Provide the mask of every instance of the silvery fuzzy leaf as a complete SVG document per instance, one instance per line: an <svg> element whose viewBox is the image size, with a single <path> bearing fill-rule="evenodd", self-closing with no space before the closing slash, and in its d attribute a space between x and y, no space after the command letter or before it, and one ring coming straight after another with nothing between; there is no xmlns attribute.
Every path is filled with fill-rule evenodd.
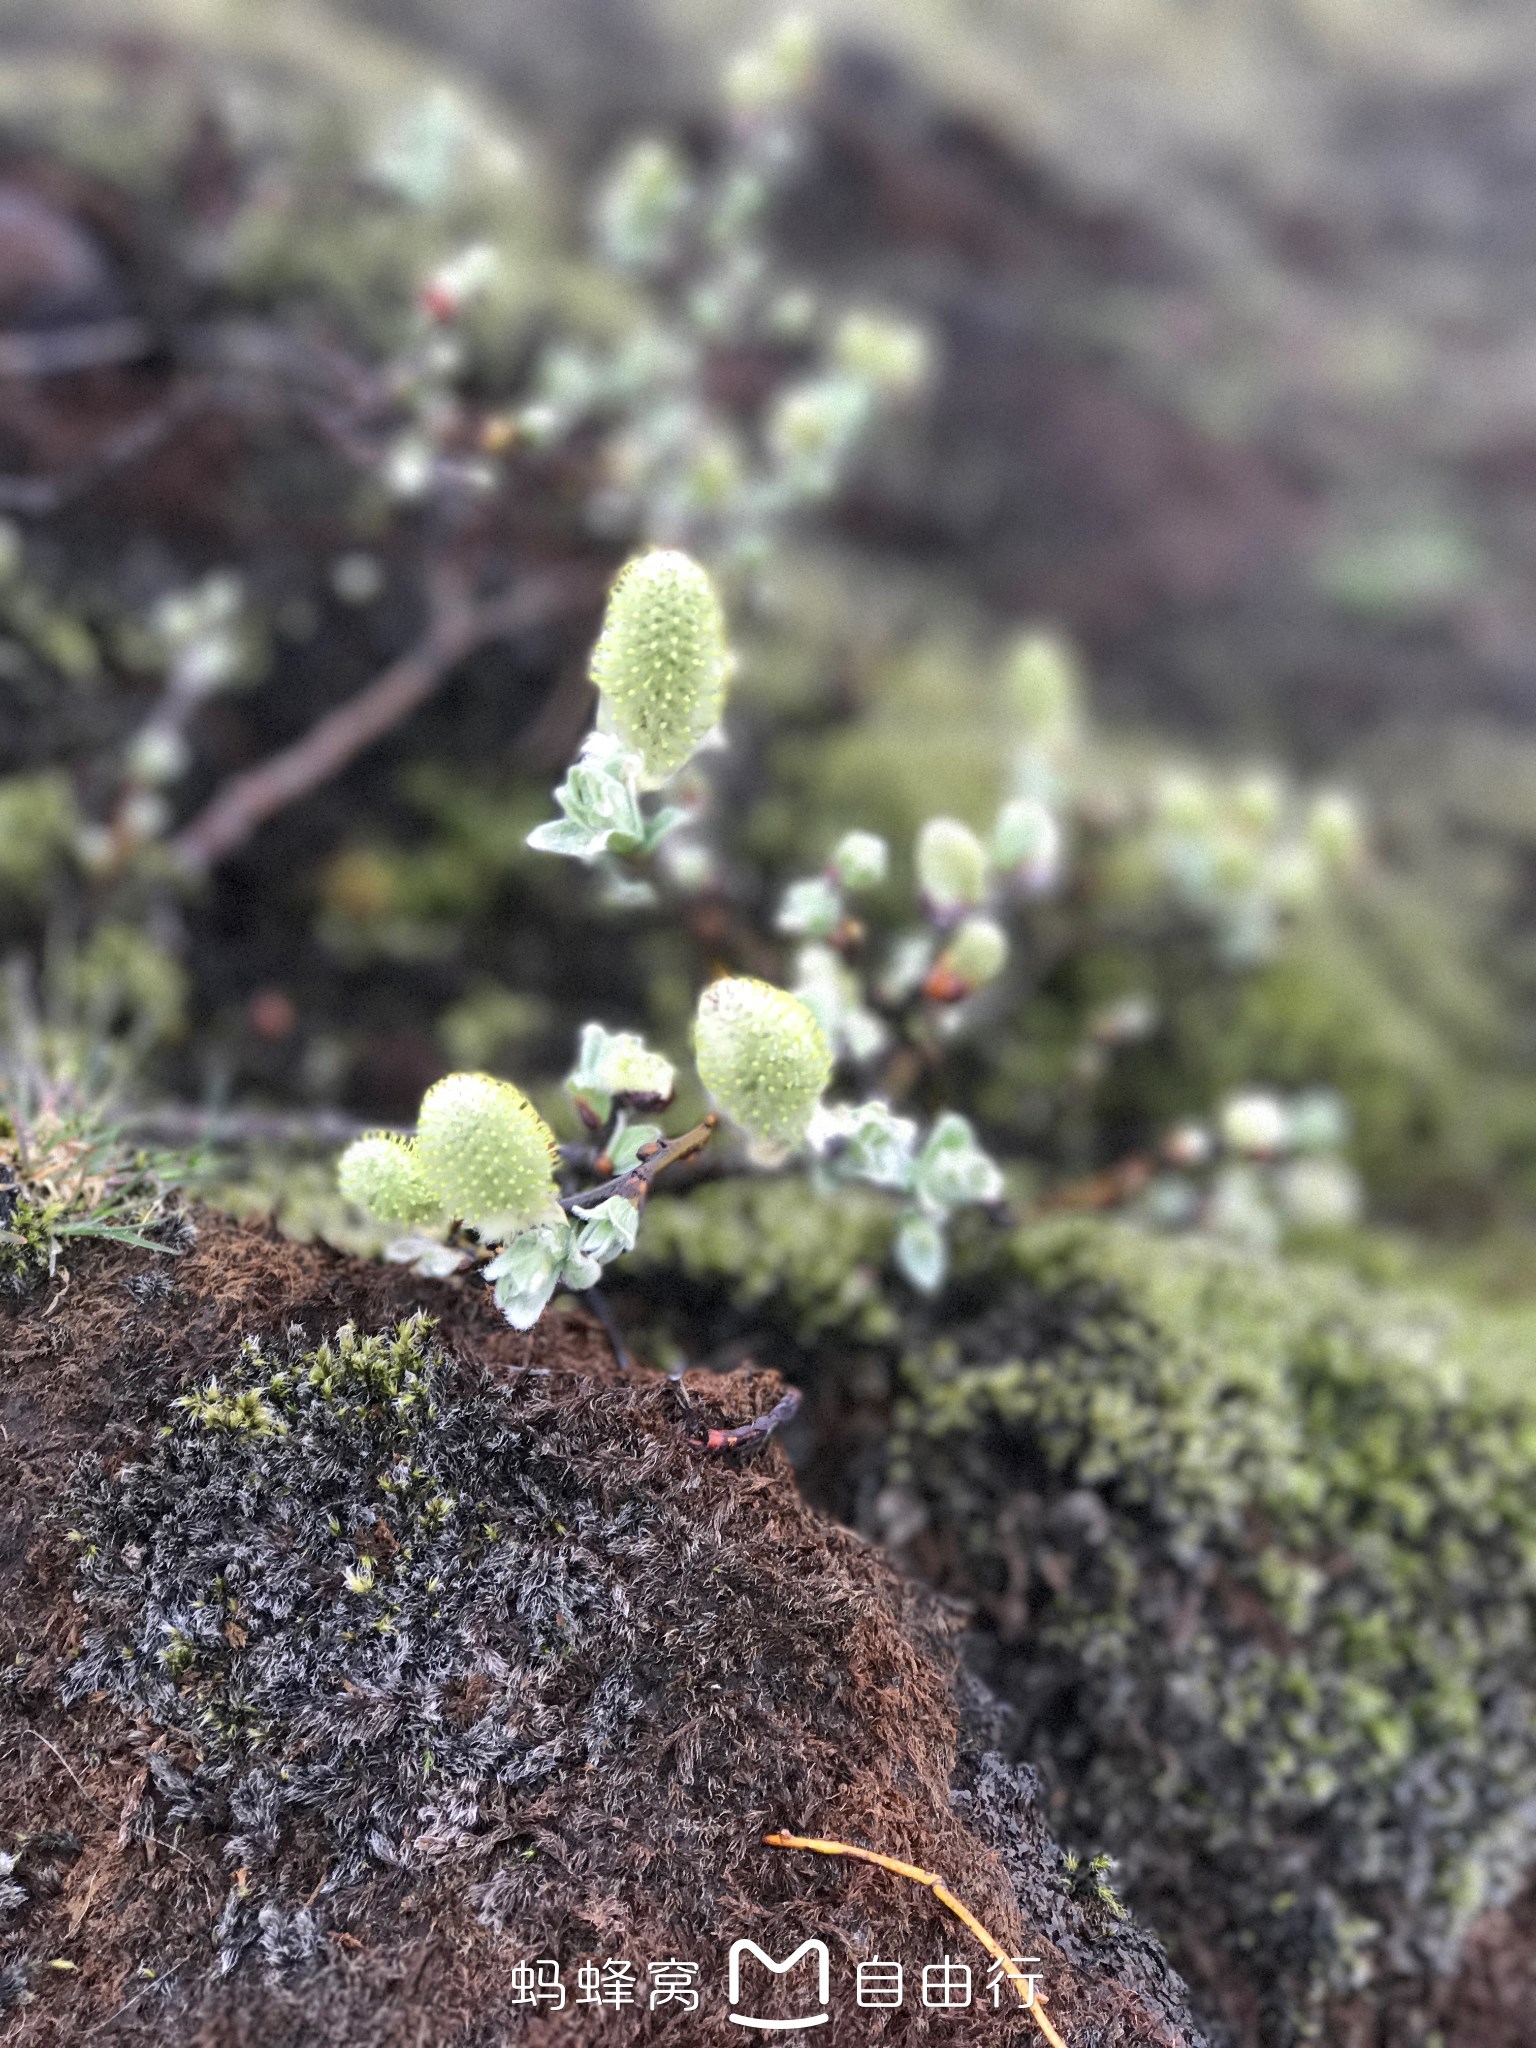
<svg viewBox="0 0 1536 2048"><path fill-rule="evenodd" d="M640 850L647 854L654 852L669 835L688 821L690 813L682 806L668 805L658 812L646 823Z"/></svg>
<svg viewBox="0 0 1536 2048"><path fill-rule="evenodd" d="M933 941L927 934L914 932L903 935L894 942L876 986L880 1000L894 1005L904 1001L922 984L932 963L934 948Z"/></svg>
<svg viewBox="0 0 1536 2048"><path fill-rule="evenodd" d="M435 1239L419 1235L406 1235L391 1241L384 1249L383 1257L390 1262L410 1265L419 1278L444 1278L461 1269L468 1262L468 1255Z"/></svg>
<svg viewBox="0 0 1536 2048"><path fill-rule="evenodd" d="M814 876L792 883L785 892L775 919L777 929L788 934L810 938L825 938L836 930L843 917L843 902L838 888L824 876Z"/></svg>
<svg viewBox="0 0 1536 2048"><path fill-rule="evenodd" d="M485 1268L485 1276L493 1285L497 1303L510 1325L522 1331L535 1325L560 1281L562 1268L573 1247L573 1232L562 1217L558 1223L544 1223L515 1237Z"/></svg>
<svg viewBox="0 0 1536 2048"><path fill-rule="evenodd" d="M616 1097L639 1103L666 1103L675 1091L675 1071L670 1062L648 1048L638 1034L607 1031L601 1024L589 1023L582 1028L576 1065L563 1083L566 1091L579 1106L585 1105L599 1125L606 1121Z"/></svg>
<svg viewBox="0 0 1536 2048"><path fill-rule="evenodd" d="M859 1006L846 1011L841 1020L839 1038L850 1059L857 1065L862 1065L875 1058L890 1042L890 1030L883 1020L867 1008Z"/></svg>
<svg viewBox="0 0 1536 2048"><path fill-rule="evenodd" d="M566 818L541 824L529 834L526 843L533 850L544 851L589 862L599 857L607 848L609 835L606 830L593 828Z"/></svg>
<svg viewBox="0 0 1536 2048"><path fill-rule="evenodd" d="M964 1204L994 1202L1002 1196L1004 1185L1000 1169L977 1144L970 1123L957 1113L948 1112L937 1120L917 1159L912 1182L922 1208L934 1216Z"/></svg>
<svg viewBox="0 0 1536 2048"><path fill-rule="evenodd" d="M641 812L638 788L639 763L608 734L592 734L554 795L565 817L537 827L526 842L536 850L552 851L594 863L605 853L630 853L643 846L647 828Z"/></svg>
<svg viewBox="0 0 1536 2048"><path fill-rule="evenodd" d="M854 830L845 834L831 856L829 867L843 887L849 890L862 890L877 887L885 880L889 865L889 847L884 839L868 831Z"/></svg>
<svg viewBox="0 0 1536 2048"><path fill-rule="evenodd" d="M914 1288L927 1295L936 1292L945 1277L948 1265L947 1246L942 1228L929 1216L913 1211L903 1218L895 1239L894 1254L898 1269Z"/></svg>
<svg viewBox="0 0 1536 2048"><path fill-rule="evenodd" d="M609 1197L592 1209L577 1207L574 1213L587 1221L577 1241L577 1249L602 1265L634 1248L639 1226L639 1209L634 1202L619 1194Z"/></svg>
<svg viewBox="0 0 1536 2048"><path fill-rule="evenodd" d="M560 1285L573 1291L583 1291L595 1285L601 1279L603 1268L601 1260L584 1251L578 1242L573 1244L561 1265L558 1277Z"/></svg>
<svg viewBox="0 0 1536 2048"><path fill-rule="evenodd" d="M840 1178L866 1180L874 1185L904 1190L911 1185L917 1127L913 1121L895 1116L886 1103L874 1100L856 1106L844 1105L819 1110L807 1135L814 1150L829 1159Z"/></svg>

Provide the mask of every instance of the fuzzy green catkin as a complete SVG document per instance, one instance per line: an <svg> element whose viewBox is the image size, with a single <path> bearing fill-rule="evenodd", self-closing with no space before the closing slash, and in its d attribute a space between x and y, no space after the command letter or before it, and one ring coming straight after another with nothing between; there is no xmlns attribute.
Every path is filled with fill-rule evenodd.
<svg viewBox="0 0 1536 2048"><path fill-rule="evenodd" d="M343 1197L385 1222L407 1225L427 1223L438 1215L440 1208L410 1143L393 1134L378 1131L357 1139L344 1152L338 1164L338 1184Z"/></svg>
<svg viewBox="0 0 1536 2048"><path fill-rule="evenodd" d="M943 916L979 906L986 896L989 879L987 855L977 836L960 821L946 817L929 818L919 833L916 851L917 878L921 892L932 909Z"/></svg>
<svg viewBox="0 0 1536 2048"><path fill-rule="evenodd" d="M1006 659L1003 675L1005 697L1023 740L1034 745L1057 751L1072 745L1081 729L1083 688L1072 646L1051 632L1036 630L1021 634L1014 642Z"/></svg>
<svg viewBox="0 0 1536 2048"><path fill-rule="evenodd" d="M414 1149L426 1181L442 1208L478 1229L503 1235L528 1227L546 1213L558 1197L554 1179L555 1143L552 1133L527 1099L513 1085L481 1073L450 1074L432 1086L423 1099Z"/></svg>
<svg viewBox="0 0 1536 2048"><path fill-rule="evenodd" d="M833 1058L827 1037L807 1003L792 993L754 979L739 977L715 981L701 996L693 1029L698 1074L723 1113L754 1139L778 1147L793 1147L802 1140L812 1115L831 1078Z"/></svg>
<svg viewBox="0 0 1536 2048"><path fill-rule="evenodd" d="M656 787L682 768L721 719L730 665L722 607L707 572L682 551L655 550L631 560L621 572L609 596L603 627L591 660L591 676L601 695L599 726L640 758L646 782Z"/></svg>
<svg viewBox="0 0 1536 2048"><path fill-rule="evenodd" d="M1006 934L993 919L974 915L964 920L955 932L941 958L940 966L968 989L979 989L997 978L1006 964L1009 950Z"/></svg>

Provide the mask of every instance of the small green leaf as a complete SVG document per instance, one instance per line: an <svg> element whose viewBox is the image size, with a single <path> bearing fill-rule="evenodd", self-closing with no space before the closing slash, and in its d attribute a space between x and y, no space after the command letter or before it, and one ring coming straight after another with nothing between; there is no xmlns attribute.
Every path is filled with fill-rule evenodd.
<svg viewBox="0 0 1536 2048"><path fill-rule="evenodd" d="M625 1196L609 1196L594 1208L575 1207L574 1213L587 1222L577 1242L579 1251L602 1265L632 1250L636 1241L640 1218L638 1206Z"/></svg>
<svg viewBox="0 0 1536 2048"><path fill-rule="evenodd" d="M507 1321L518 1330L527 1330L536 1323L554 1292L573 1247L573 1232L563 1216L518 1235L484 1268L485 1278L493 1285L495 1298Z"/></svg>
<svg viewBox="0 0 1536 2048"><path fill-rule="evenodd" d="M589 1023L582 1027L576 1064L563 1085L575 1104L598 1126L606 1122L615 1100L641 1105L663 1105L671 1100L675 1090L676 1072L668 1060L649 1049L636 1033L610 1032L600 1024Z"/></svg>
<svg viewBox="0 0 1536 2048"><path fill-rule="evenodd" d="M815 876L792 883L782 898L775 922L778 930L790 935L818 939L830 936L842 922L844 910L841 894L835 885L824 876Z"/></svg>
<svg viewBox="0 0 1536 2048"><path fill-rule="evenodd" d="M970 1123L957 1113L947 1112L937 1120L918 1157L912 1182L920 1205L929 1216L940 1216L959 1205L998 1201L1005 1185L998 1166L977 1144Z"/></svg>
<svg viewBox="0 0 1536 2048"><path fill-rule="evenodd" d="M942 1229L931 1217L913 1211L904 1217L898 1229L894 1247L894 1255L899 1270L914 1288L926 1295L936 1292L946 1275L948 1263L947 1247Z"/></svg>

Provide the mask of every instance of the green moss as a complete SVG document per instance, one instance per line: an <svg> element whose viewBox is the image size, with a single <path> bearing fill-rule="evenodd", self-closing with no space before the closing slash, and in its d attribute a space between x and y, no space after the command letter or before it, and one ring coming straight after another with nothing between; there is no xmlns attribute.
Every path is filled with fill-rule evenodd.
<svg viewBox="0 0 1536 2048"><path fill-rule="evenodd" d="M894 1230L894 1205L876 1194L853 1190L821 1197L798 1176L724 1181L694 1189L684 1199L660 1194L648 1204L644 1229L625 1269L648 1287L674 1276L702 1293L724 1295L736 1310L766 1309L804 1343L828 1333L869 1341L892 1340L900 1329L899 1311L881 1286Z"/></svg>
<svg viewBox="0 0 1536 2048"><path fill-rule="evenodd" d="M1508 1392L1479 1369L1477 1336L1446 1306L1372 1290L1345 1276L1096 1224L1029 1228L1014 1240L991 1304L909 1355L889 1478L917 1500L983 1618L979 1660L1024 1713L1023 1747L1062 1787L1068 1837L1104 1845L1121 1860L1128 1898L1200 1975L1201 1927L1245 1948L1272 2045L1313 2038L1329 1996L1379 1976L1448 1971L1473 1914L1512 1895L1536 1854L1536 1392Z"/></svg>
<svg viewBox="0 0 1536 2048"><path fill-rule="evenodd" d="M0 1228L0 1293L19 1298L29 1293L49 1270L53 1233L51 1225L57 1213L25 1198L15 1200L4 1212L4 1221Z"/></svg>
<svg viewBox="0 0 1536 2048"><path fill-rule="evenodd" d="M0 904L15 898L29 903L40 897L53 877L59 861L67 854L79 824L69 779L61 773L47 772L0 779Z"/></svg>

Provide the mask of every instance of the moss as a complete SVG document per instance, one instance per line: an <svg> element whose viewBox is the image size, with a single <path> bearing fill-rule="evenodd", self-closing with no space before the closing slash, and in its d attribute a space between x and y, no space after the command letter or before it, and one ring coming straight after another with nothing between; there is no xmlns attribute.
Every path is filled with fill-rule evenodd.
<svg viewBox="0 0 1536 2048"><path fill-rule="evenodd" d="M15 898L30 903L41 895L73 839L79 823L68 778L57 772L0 778L0 906Z"/></svg>
<svg viewBox="0 0 1536 2048"><path fill-rule="evenodd" d="M894 1206L880 1195L854 1190L821 1197L798 1176L725 1181L691 1190L685 1198L660 1194L648 1204L644 1230L623 1271L649 1291L671 1291L677 1280L703 1294L724 1296L736 1311L762 1309L804 1343L829 1334L865 1341L893 1341L900 1327L900 1309L882 1284L894 1230Z"/></svg>
<svg viewBox="0 0 1536 2048"><path fill-rule="evenodd" d="M17 1196L13 1184L0 1186L0 1289L0 1293L21 1299L48 1273L53 1236L50 1213L37 1203Z"/></svg>
<svg viewBox="0 0 1536 2048"><path fill-rule="evenodd" d="M1330 1997L1383 1977L1449 1972L1470 1919L1513 1895L1536 1853L1536 1500L1536 1392L1508 1392L1474 1369L1476 1347L1449 1310L1331 1273L1096 1224L1028 1228L1012 1244L991 1303L908 1356L889 1479L928 1519L918 1556L959 1558L956 1588L978 1602L982 1669L1023 1710L1022 1748L1058 1782L1065 1833L1119 1856L1128 1897L1212 1990L1211 1941L1241 1962L1264 2003L1267 2044L1314 2038Z"/></svg>
<svg viewBox="0 0 1536 2048"><path fill-rule="evenodd" d="M464 1799L480 1780L544 1774L517 1729L490 1709L499 1684L477 1648L487 1613L510 1600L528 1684L557 1673L588 1596L551 1555L536 1583L516 1590L529 1551L562 1532L533 1460L510 1489L496 1484L497 1446L516 1465L517 1432L488 1395L452 1401L430 1323L419 1316L372 1336L347 1325L322 1343L245 1344L226 1372L183 1397L144 1457L115 1476L88 1458L69 1502L88 1630L65 1692L72 1698L99 1691L193 1740L201 1760L178 1791L192 1810L236 1829L241 1863L262 1864L297 1820L320 1825L338 1875L408 1856L438 1798ZM466 1689L486 1694L487 1712L456 1717L451 1703Z"/></svg>

